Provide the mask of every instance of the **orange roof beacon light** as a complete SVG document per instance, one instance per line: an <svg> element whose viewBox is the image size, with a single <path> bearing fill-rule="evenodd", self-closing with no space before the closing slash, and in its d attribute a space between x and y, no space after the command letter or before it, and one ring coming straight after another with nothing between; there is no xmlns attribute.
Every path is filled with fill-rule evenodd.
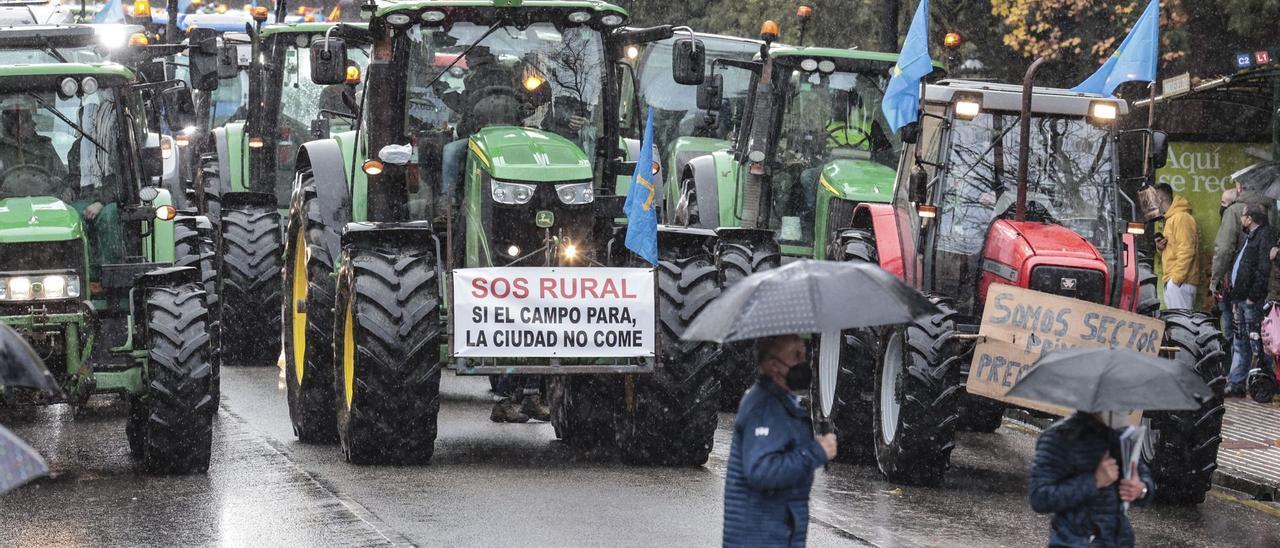
<svg viewBox="0 0 1280 548"><path fill-rule="evenodd" d="M255 21L260 22L264 22L267 20L269 13L269 9L264 6L257 6L252 8L252 17Z"/></svg>
<svg viewBox="0 0 1280 548"><path fill-rule="evenodd" d="M953 31L944 34L943 43L944 47L951 49L957 48L963 44L963 38L960 33Z"/></svg>
<svg viewBox="0 0 1280 548"><path fill-rule="evenodd" d="M228 10L228 6L225 4L218 4L216 8L215 9L216 13L221 14L225 14Z"/></svg>
<svg viewBox="0 0 1280 548"><path fill-rule="evenodd" d="M130 15L135 18L151 18L151 6L149 0L135 0L131 6Z"/></svg>
<svg viewBox="0 0 1280 548"><path fill-rule="evenodd" d="M141 33L134 33L129 36L128 45L131 47L145 46L149 44L149 40L145 34Z"/></svg>
<svg viewBox="0 0 1280 548"><path fill-rule="evenodd" d="M761 25L760 36L763 41L773 41L777 39L779 35L779 28L777 23L771 20L767 20Z"/></svg>
<svg viewBox="0 0 1280 548"><path fill-rule="evenodd" d="M802 5L797 8L796 16L802 19L806 19L812 16L814 11L812 7L806 5Z"/></svg>
<svg viewBox="0 0 1280 548"><path fill-rule="evenodd" d="M361 79L361 70L358 66L353 65L346 67L345 83L349 85L356 85L360 83Z"/></svg>

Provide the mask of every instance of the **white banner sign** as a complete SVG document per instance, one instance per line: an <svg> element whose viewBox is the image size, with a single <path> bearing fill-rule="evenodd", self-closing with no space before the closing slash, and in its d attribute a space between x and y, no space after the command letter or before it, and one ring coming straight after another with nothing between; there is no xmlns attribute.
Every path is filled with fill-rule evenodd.
<svg viewBox="0 0 1280 548"><path fill-rule="evenodd" d="M655 278L653 269L627 268L516 267L458 269L453 271L453 302L452 313L454 329L452 355L456 357L652 357L655 351Z"/></svg>

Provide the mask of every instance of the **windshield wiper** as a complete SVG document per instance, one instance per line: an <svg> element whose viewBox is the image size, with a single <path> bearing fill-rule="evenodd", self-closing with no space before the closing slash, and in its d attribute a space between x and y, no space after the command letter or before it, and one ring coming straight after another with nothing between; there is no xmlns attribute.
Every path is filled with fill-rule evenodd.
<svg viewBox="0 0 1280 548"><path fill-rule="evenodd" d="M83 137L89 141L98 148L101 152L110 154L109 150L89 135L79 126L58 110L50 105L39 96L30 91L26 93L35 100L43 108L53 114L76 131Z"/></svg>
<svg viewBox="0 0 1280 548"><path fill-rule="evenodd" d="M500 19L493 23L489 29L472 43L447 66L443 69L431 80L421 87L425 89L430 89L430 87L465 57L485 39L495 32L499 28L503 25L503 21Z"/></svg>
<svg viewBox="0 0 1280 548"><path fill-rule="evenodd" d="M41 49L56 59L61 63L67 63L69 62L67 58L61 54L61 52L54 48L46 37L41 37L42 44Z"/></svg>

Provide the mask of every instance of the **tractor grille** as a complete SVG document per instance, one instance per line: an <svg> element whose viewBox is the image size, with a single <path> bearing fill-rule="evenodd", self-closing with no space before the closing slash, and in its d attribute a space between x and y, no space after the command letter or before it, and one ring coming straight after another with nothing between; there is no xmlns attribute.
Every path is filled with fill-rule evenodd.
<svg viewBox="0 0 1280 548"><path fill-rule="evenodd" d="M74 270L78 272L82 269L84 257L80 239L54 242L10 243L0 245L0 271Z"/></svg>
<svg viewBox="0 0 1280 548"><path fill-rule="evenodd" d="M835 230L851 227L853 219L853 214L856 204L855 202L837 198L833 198L829 203L827 228L829 232Z"/></svg>
<svg viewBox="0 0 1280 548"><path fill-rule="evenodd" d="M1104 274L1100 271L1088 269L1048 266L1038 266L1031 271L1030 289L1048 293L1082 300L1099 304L1105 304L1106 291Z"/></svg>

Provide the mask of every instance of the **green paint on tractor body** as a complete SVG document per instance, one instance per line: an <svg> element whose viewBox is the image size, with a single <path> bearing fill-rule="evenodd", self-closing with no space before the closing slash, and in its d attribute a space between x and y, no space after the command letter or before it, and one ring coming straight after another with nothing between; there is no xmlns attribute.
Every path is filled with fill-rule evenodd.
<svg viewBox="0 0 1280 548"><path fill-rule="evenodd" d="M470 138L471 154L476 156L486 168L487 174L494 179L509 181L534 182L561 182L590 180L592 176L591 164L585 152L573 142L557 134L536 129L505 126L483 128Z"/></svg>
<svg viewBox="0 0 1280 548"><path fill-rule="evenodd" d="M78 240L83 238L84 232L79 213L75 209L58 199L52 197L38 196L36 197L15 197L0 199L0 244Z"/></svg>

